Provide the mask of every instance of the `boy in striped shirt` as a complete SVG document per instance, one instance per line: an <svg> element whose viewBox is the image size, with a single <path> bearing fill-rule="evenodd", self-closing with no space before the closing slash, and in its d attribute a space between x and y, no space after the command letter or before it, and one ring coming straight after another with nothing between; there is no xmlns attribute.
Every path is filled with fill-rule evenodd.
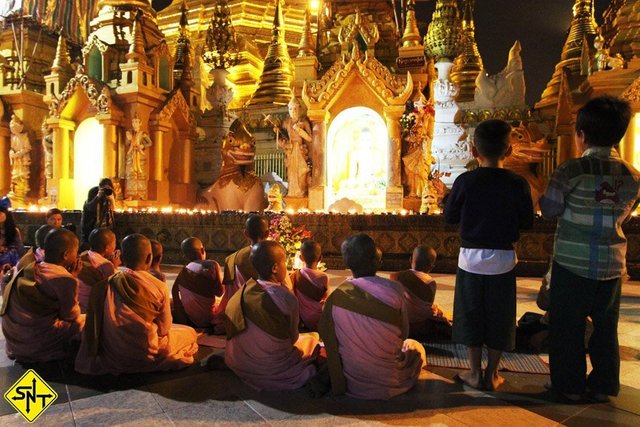
<svg viewBox="0 0 640 427"><path fill-rule="evenodd" d="M631 117L631 107L624 101L611 97L599 97L588 102L577 112L575 140L582 157L565 162L556 169L540 202L542 213L546 218L558 218L551 279L550 326L550 358L551 380L555 391L569 400L578 401L586 394L596 401L608 401L608 397L619 393L619 356L617 330L619 312L622 276L626 273L625 260L627 242L621 227L637 207L640 194L640 173L621 159L615 147L624 135ZM588 316L592 318L594 330L588 346L593 369L586 379L586 358L583 344L585 320Z"/></svg>

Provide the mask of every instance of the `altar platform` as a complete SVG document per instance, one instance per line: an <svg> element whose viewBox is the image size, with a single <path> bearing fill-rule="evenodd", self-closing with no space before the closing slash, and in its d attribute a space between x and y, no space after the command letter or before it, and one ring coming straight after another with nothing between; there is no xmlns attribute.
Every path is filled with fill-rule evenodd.
<svg viewBox="0 0 640 427"><path fill-rule="evenodd" d="M446 224L442 215L414 215L405 210L395 214L369 214L299 213L288 215L294 226L305 226L312 236L322 247L324 261L330 269L344 269L339 245L350 235L361 232L369 234L383 252L383 269L391 271L407 268L409 257L416 245L432 246L438 252L438 260L433 272L451 274L455 273L460 243L458 227ZM131 233L137 232L161 242L164 248L164 263L182 263L180 248L181 240L191 236L198 237L203 243L210 258L222 262L226 256L246 245L247 241L243 234L245 221L249 214L236 212L208 213L179 210L163 212L157 210L153 212L116 212L114 230L119 240ZM556 222L537 217L533 229L523 231L516 246L519 262L516 268L516 275L524 277L542 277L547 271L552 252ZM628 240L627 263L629 273L634 280L640 280L640 219L636 215L623 227ZM13 216L21 230L25 244L33 244L35 232L46 221L44 212L15 211ZM64 223L73 223L80 232L80 211L64 211Z"/></svg>
<svg viewBox="0 0 640 427"><path fill-rule="evenodd" d="M33 367L59 394L58 400L37 420L35 425L68 426L120 425L137 426L250 425L332 426L347 425L476 426L480 425L503 426L640 426L640 282L626 282L623 287L619 332L621 348L621 393L611 403L566 405L556 402L543 386L548 380L548 375L513 373L503 373L508 382L497 392L479 392L454 382L455 369L429 367L422 374L416 387L406 394L387 401L360 401L349 398L310 399L303 390L272 393L259 393L246 386L231 371L208 371L199 364L178 372L136 375L90 377L76 374L68 367L58 363L41 366L20 366L6 358L4 351L0 351L0 390L6 390L29 368ZM528 311L539 311L534 303L539 286L539 279L518 278L518 317ZM434 274L439 285L435 301L446 310L452 310L455 279L452 275ZM3 399L0 403L0 426L18 426L27 424ZM349 273L344 270L329 270L331 286L336 287ZM223 350L202 347L197 359L203 360L212 353L220 354ZM178 267L166 267L170 287L177 273ZM0 338L0 346L4 349L4 340Z"/></svg>

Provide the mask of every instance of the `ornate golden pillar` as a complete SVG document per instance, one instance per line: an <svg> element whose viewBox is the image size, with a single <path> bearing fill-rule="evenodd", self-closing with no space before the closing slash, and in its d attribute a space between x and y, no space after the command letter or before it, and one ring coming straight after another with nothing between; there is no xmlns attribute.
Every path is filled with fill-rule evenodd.
<svg viewBox="0 0 640 427"><path fill-rule="evenodd" d="M50 198L50 202L61 209L74 209L74 185L71 159L73 154L72 149L71 132L75 130L76 124L72 121L64 119L55 119L48 123L53 130L53 179L48 188L48 193Z"/></svg>
<svg viewBox="0 0 640 427"><path fill-rule="evenodd" d="M10 191L11 179L11 170L9 157L10 143L10 138L11 134L7 123L0 122L0 197L5 195Z"/></svg>
<svg viewBox="0 0 640 427"><path fill-rule="evenodd" d="M388 172L386 207L389 210L397 210L402 209L403 190L401 180L401 134L400 119L405 109L405 105L399 106L389 106L384 108L384 114L386 121L389 139Z"/></svg>
<svg viewBox="0 0 640 427"><path fill-rule="evenodd" d="M632 118L626 133L619 145L620 150L620 154L623 159L631 164L636 168L640 168L640 113L636 112Z"/></svg>
<svg viewBox="0 0 640 427"><path fill-rule="evenodd" d="M118 171L117 167L118 163L118 130L116 122L109 120L109 121L100 122L103 126L104 151L103 168L103 176L112 178L118 176Z"/></svg>
<svg viewBox="0 0 640 427"><path fill-rule="evenodd" d="M163 154L165 143L165 134L171 130L170 127L157 121L153 121L149 123L149 128L153 142L151 148L149 170L149 200L156 199L159 204L170 204L170 189L167 171Z"/></svg>
<svg viewBox="0 0 640 427"><path fill-rule="evenodd" d="M313 137L311 150L312 166L312 181L308 196L309 200L309 209L314 210L325 209L326 164L326 143L327 126L330 116L329 112L322 110L308 110L307 115L312 124Z"/></svg>
<svg viewBox="0 0 640 427"><path fill-rule="evenodd" d="M183 162L181 179L182 183L189 184L192 182L192 172L193 150L192 136L188 133L180 133L179 137L183 148L183 155L182 162Z"/></svg>

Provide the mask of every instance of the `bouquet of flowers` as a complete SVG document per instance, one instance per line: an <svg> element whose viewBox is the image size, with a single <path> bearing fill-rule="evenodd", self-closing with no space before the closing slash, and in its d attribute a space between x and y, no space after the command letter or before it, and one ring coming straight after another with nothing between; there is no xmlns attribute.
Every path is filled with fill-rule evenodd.
<svg viewBox="0 0 640 427"><path fill-rule="evenodd" d="M287 265L289 269L293 269L296 264L296 260L299 260L299 251L304 240L311 239L311 232L303 225L295 228L287 215L283 213L279 213L271 216L270 221L269 234L268 239L281 243L287 254Z"/></svg>

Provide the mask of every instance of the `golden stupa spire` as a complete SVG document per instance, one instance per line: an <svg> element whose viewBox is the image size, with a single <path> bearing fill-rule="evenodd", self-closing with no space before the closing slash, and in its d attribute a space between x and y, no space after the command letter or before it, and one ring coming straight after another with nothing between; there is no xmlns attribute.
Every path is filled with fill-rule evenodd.
<svg viewBox="0 0 640 427"><path fill-rule="evenodd" d="M402 47L411 47L420 46L421 42L421 39L417 23L415 12L415 0L408 0L406 4L406 19L404 33L402 39L401 38Z"/></svg>
<svg viewBox="0 0 640 427"><path fill-rule="evenodd" d="M146 64L146 56L143 36L141 31L139 27L140 24L139 19L139 14L137 14L133 21L130 44L128 54L127 52L126 57L129 63L133 63L136 62Z"/></svg>
<svg viewBox="0 0 640 427"><path fill-rule="evenodd" d="M427 57L434 58L436 62L442 60L453 60L458 54L461 47L462 39L462 28L457 4L457 0L437 0L430 25L424 38L425 53Z"/></svg>
<svg viewBox="0 0 640 427"><path fill-rule="evenodd" d="M177 86L179 85L188 99L187 94L193 84L193 80L191 59L190 44L188 28L188 11L186 3L186 0L183 0L181 11L179 36L176 43L176 47L174 71L174 80Z"/></svg>
<svg viewBox="0 0 640 427"><path fill-rule="evenodd" d="M460 53L455 60L451 75L451 80L459 86L459 94L457 98L457 102L470 102L474 100L475 90L476 87L475 82L478 75L483 70L483 62L476 43L475 34L475 25L473 15L474 14L475 0L464 0L464 8L462 24L463 32L462 46Z"/></svg>
<svg viewBox="0 0 640 427"><path fill-rule="evenodd" d="M281 0L276 0L272 37L264 62L263 71L259 81L258 86L248 105L272 104L279 105L287 105L291 97L291 85L293 78L292 64L289 56L285 39Z"/></svg>
<svg viewBox="0 0 640 427"><path fill-rule="evenodd" d="M596 35L596 24L594 16L594 7L593 0L575 0L573 8L573 17L568 36L563 48L560 61L556 66L555 71L552 77L542 95L541 99L535 107L539 108L554 104L557 100L563 69L567 68L572 75L579 75L581 72L583 40L586 38L591 43Z"/></svg>
<svg viewBox="0 0 640 427"><path fill-rule="evenodd" d="M70 57L67 46L66 39L64 36L64 32L65 31L61 30L59 36L54 60L51 69L52 74L58 74L63 71L71 69L70 62Z"/></svg>
<svg viewBox="0 0 640 427"><path fill-rule="evenodd" d="M630 60L635 57L640 57L640 33L638 29L640 26L640 12L637 2L626 0L617 12L615 20L615 29L616 33L613 37L611 44L611 54L621 54L626 60Z"/></svg>
<svg viewBox="0 0 640 427"><path fill-rule="evenodd" d="M298 49L298 57L304 57L315 56L315 44L311 29L311 16L308 6L305 11L304 18L304 22L303 29Z"/></svg>

